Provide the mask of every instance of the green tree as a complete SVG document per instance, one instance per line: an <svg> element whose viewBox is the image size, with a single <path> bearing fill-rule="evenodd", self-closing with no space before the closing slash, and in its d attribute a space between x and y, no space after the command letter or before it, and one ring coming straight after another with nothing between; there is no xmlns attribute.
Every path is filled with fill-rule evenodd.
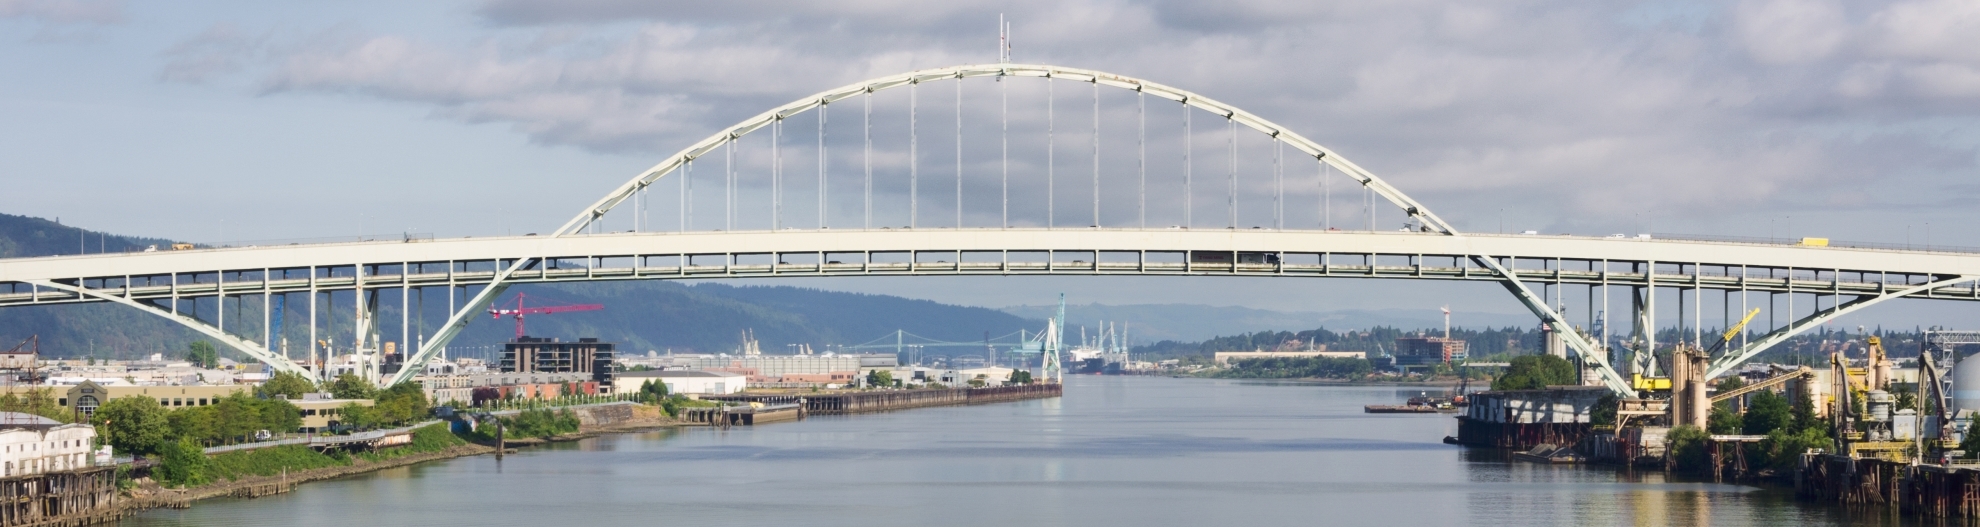
<svg viewBox="0 0 1980 527"><path fill-rule="evenodd" d="M868 373L867 380L870 387L893 387L894 381L890 371L876 369Z"/></svg>
<svg viewBox="0 0 1980 527"><path fill-rule="evenodd" d="M1890 389L1895 398L1895 410L1917 409L1917 391L1915 385L1901 385L1893 383Z"/></svg>
<svg viewBox="0 0 1980 527"><path fill-rule="evenodd" d="M1795 417L1790 404L1785 397L1770 391L1762 390L1749 395L1749 405L1744 417L1740 432L1747 435L1766 435L1778 429L1789 428L1794 432L1801 429L1795 425Z"/></svg>
<svg viewBox="0 0 1980 527"><path fill-rule="evenodd" d="M287 433L294 432L300 429L302 424L300 408L286 400L278 399L249 399L256 408L256 413L259 418L259 429L268 430L274 433Z"/></svg>
<svg viewBox="0 0 1980 527"><path fill-rule="evenodd" d="M114 451L134 455L146 455L154 453L161 442L173 431L167 418L168 410L152 398L140 395L113 399L99 406L91 418L91 422Z"/></svg>
<svg viewBox="0 0 1980 527"><path fill-rule="evenodd" d="M1550 355L1527 355L1513 358L1510 362L1507 372L1493 382L1492 390L1509 390L1540 389L1550 386L1576 384L1578 376L1572 363L1564 359Z"/></svg>
<svg viewBox="0 0 1980 527"><path fill-rule="evenodd" d="M339 408L340 424L358 429L366 429L375 428L380 422L373 407L363 405L356 403L348 403Z"/></svg>
<svg viewBox="0 0 1980 527"><path fill-rule="evenodd" d="M301 400L305 394L316 392L316 385L301 374L290 372L278 372L256 389L256 396L267 398L273 398L278 395L284 396L291 400Z"/></svg>
<svg viewBox="0 0 1980 527"><path fill-rule="evenodd" d="M655 380L647 380L640 387L634 398L642 403L651 404L657 404L669 396L666 385L662 382Z"/></svg>
<svg viewBox="0 0 1980 527"><path fill-rule="evenodd" d="M1619 408L1619 399L1615 394L1610 393L1600 397L1590 411L1590 423L1596 425L1605 425L1614 426Z"/></svg>
<svg viewBox="0 0 1980 527"><path fill-rule="evenodd" d="M375 400L374 412L377 419L381 424L394 424L405 423L427 416L430 411L430 403L423 391L416 383L407 382L398 384L379 392Z"/></svg>
<svg viewBox="0 0 1980 527"><path fill-rule="evenodd" d="M328 383L326 387L333 397L339 399L374 399L377 394L377 389L371 382L351 373L345 373L339 375Z"/></svg>
<svg viewBox="0 0 1980 527"><path fill-rule="evenodd" d="M1792 431L1797 432L1809 430L1819 430L1825 437L1828 433L1828 424L1819 418L1815 414L1812 398L1807 396L1796 397L1792 405L1791 420Z"/></svg>
<svg viewBox="0 0 1980 527"><path fill-rule="evenodd" d="M245 440L262 428L262 418L259 405L255 404L255 400L244 393L236 392L235 394L221 398L212 405L207 407L213 409L213 435L217 441L230 443Z"/></svg>
<svg viewBox="0 0 1980 527"><path fill-rule="evenodd" d="M1710 434L1694 426L1687 424L1672 428L1667 436L1667 443L1673 463L1673 468L1681 472L1693 474L1709 473L1709 456L1706 450L1706 444Z"/></svg>
<svg viewBox="0 0 1980 527"><path fill-rule="evenodd" d="M62 422L70 422L73 414L71 410L61 405L53 394L53 388L29 388L19 395L11 393L0 395L0 411L18 412L32 414Z"/></svg>
<svg viewBox="0 0 1980 527"><path fill-rule="evenodd" d="M1744 421L1741 414L1732 410L1726 402L1713 405L1708 416L1708 429L1711 434L1718 435L1727 435L1740 434L1744 425Z"/></svg>
<svg viewBox="0 0 1980 527"><path fill-rule="evenodd" d="M1789 471L1798 467L1801 455L1811 450L1828 450L1833 448L1832 440L1828 435L1826 429L1818 428L1801 429L1797 431L1784 427L1773 430L1757 447L1764 456L1766 465L1778 471Z"/></svg>
<svg viewBox="0 0 1980 527"><path fill-rule="evenodd" d="M160 455L160 462L154 470L160 482L167 486L177 487L199 485L209 481L207 474L208 460L200 446L191 438L182 437L176 440L161 441L156 449Z"/></svg>
<svg viewBox="0 0 1980 527"><path fill-rule="evenodd" d="M218 364L218 351L212 343L202 340L190 342L185 356L186 360L201 368L215 368Z"/></svg>
<svg viewBox="0 0 1980 527"><path fill-rule="evenodd" d="M1972 458L1980 454L1980 419L1975 419L1960 442L1960 449L1966 452L1965 457Z"/></svg>
<svg viewBox="0 0 1980 527"><path fill-rule="evenodd" d="M1007 379L1006 384L1015 385L1025 385L1030 384L1034 381L1031 372L1024 370L1013 370Z"/></svg>
<svg viewBox="0 0 1980 527"><path fill-rule="evenodd" d="M171 411L166 415L171 431L170 437L192 440L207 444L216 443L219 437L216 427L216 416L213 405L183 408Z"/></svg>

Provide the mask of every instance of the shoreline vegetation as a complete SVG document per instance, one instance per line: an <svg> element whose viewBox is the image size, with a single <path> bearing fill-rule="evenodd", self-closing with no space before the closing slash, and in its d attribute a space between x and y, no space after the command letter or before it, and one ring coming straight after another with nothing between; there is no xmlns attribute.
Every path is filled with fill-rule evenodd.
<svg viewBox="0 0 1980 527"><path fill-rule="evenodd" d="M126 480L128 497L122 506L132 513L159 508L187 508L195 501L228 497L255 497L288 492L300 484L364 474L428 462L496 453L492 433L483 441L479 433L455 434L445 422L414 429L412 444L370 452L348 453L336 451L321 453L302 445L287 445L206 455L203 462L195 463L190 484L174 487L160 483L157 472L165 468L165 462L154 468L154 477ZM570 409L527 410L516 416L525 427L512 429L520 433L504 439L505 452L513 452L520 448L587 439L609 434L635 433L692 425L665 415L660 408L634 403L634 418L618 422L578 426Z"/></svg>

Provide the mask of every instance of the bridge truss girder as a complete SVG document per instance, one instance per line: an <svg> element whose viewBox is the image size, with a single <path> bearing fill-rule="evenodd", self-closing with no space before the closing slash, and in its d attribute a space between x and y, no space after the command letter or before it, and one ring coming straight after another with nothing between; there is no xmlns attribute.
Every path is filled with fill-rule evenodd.
<svg viewBox="0 0 1980 527"><path fill-rule="evenodd" d="M1524 284L1514 273L1489 256L1475 256L1474 260L1491 269L1503 278L1499 282L1526 307L1542 320L1587 364L1592 365L1600 376L1602 384L1612 391L1627 397L1636 397L1636 391L1610 364L1607 350L1593 345L1556 310Z"/></svg>
<svg viewBox="0 0 1980 527"><path fill-rule="evenodd" d="M341 276L308 267L310 278L288 278L279 266L245 273L206 271L197 274L239 276L221 281L138 279L123 276L14 280L34 286L0 294L0 306L129 301L137 304L187 298L355 291L366 305L383 289L413 290L438 287L454 288L482 286L484 292L452 312L438 334L421 339L409 366L389 382L407 380L458 335L461 327L510 285L545 282L764 277L913 275L1119 275L1337 277L1490 281L1504 284L1508 274L1522 281L1571 286L1694 289L1871 297L1875 302L1898 297L1980 301L1980 288L1957 273L1931 275L1823 270L1811 277L1808 269L1755 267L1752 273L1715 274L1690 263L1673 273L1666 269L1595 265L1586 270L1564 269L1558 258L1350 252L1139 250L883 250L648 254L637 249L682 245L699 235L645 234L576 237L573 241L598 251L590 255L495 257L427 262L392 261L341 265L357 274ZM964 230L969 237L993 246L1050 240L1053 236L1090 237L1093 231ZM1255 234L1257 247L1302 247L1317 241L1331 247L1366 234L1285 232ZM1273 263L1200 262L1190 255L1205 252L1276 254ZM1430 247L1452 237L1421 233L1384 233L1368 240L1378 246L1421 241ZM751 243L808 246L823 240L798 231ZM258 360L270 355L268 347L232 337L220 340ZM1802 329L1875 303L1851 302L1823 318L1798 320L1791 327ZM1579 332L1565 340L1579 355L1594 355L1599 348ZM1792 334L1757 341L1737 352L1739 360L1755 355ZM1656 326L1645 314L1655 295L1638 296L1639 327ZM190 319L174 319L209 335L225 332ZM1509 288L1531 311L1548 303ZM1537 309L1540 319L1556 322L1563 315ZM1549 262L1547 268L1515 267L1536 260ZM1178 232L1143 230L1131 238ZM379 249L426 246L380 243ZM893 245L881 239L859 244ZM1445 266L1438 258L1468 265ZM442 264L444 272L425 272ZM833 237L860 233L833 232Z"/></svg>
<svg viewBox="0 0 1980 527"><path fill-rule="evenodd" d="M1735 350L1729 352L1712 362L1706 374L1708 380L1721 376L1761 353L1792 337L1840 317L1891 299L1900 298L1939 288L1970 282L1980 278L1975 276L1958 276L1936 280L1928 283L1905 288L1885 294L1857 296L1848 302L1837 302L1828 309L1817 309L1814 313L1791 322Z"/></svg>
<svg viewBox="0 0 1980 527"><path fill-rule="evenodd" d="M220 328L206 323L189 315L177 313L125 297L105 294L80 287L44 280L32 280L28 282L39 287L45 287L136 308L142 311L165 319L202 334L257 360L267 364L279 371L311 376L309 371L285 357L270 351L262 345L226 332Z"/></svg>

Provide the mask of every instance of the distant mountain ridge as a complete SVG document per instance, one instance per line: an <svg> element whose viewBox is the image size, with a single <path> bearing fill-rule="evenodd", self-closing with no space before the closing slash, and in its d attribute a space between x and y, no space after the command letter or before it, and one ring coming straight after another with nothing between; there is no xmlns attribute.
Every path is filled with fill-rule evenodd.
<svg viewBox="0 0 1980 527"><path fill-rule="evenodd" d="M69 226L48 219L0 213L0 258L87 254L109 252L116 253L137 251L153 245L170 246L171 240L116 235Z"/></svg>

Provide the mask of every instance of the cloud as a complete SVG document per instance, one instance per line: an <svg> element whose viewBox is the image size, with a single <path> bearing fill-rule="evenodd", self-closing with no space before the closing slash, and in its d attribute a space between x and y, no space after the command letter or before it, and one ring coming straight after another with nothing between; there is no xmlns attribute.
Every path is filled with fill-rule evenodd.
<svg viewBox="0 0 1980 527"><path fill-rule="evenodd" d="M1980 148L1972 134L1947 133L1944 123L1980 117L1980 8L1959 0L1848 3L1820 0L1754 0L1728 5L1533 0L1493 4L1235 1L919 2L864 0L843 2L663 3L605 0L550 2L491 0L472 10L480 29L465 39L351 30L277 43L261 42L239 30L210 31L175 48L161 77L191 83L242 70L267 94L337 93L428 108L436 118L506 126L540 144L658 157L766 108L825 88L916 68L994 60L994 18L1005 13L1015 22L1017 59L1115 71L1204 93L1293 127L1383 175L1445 216L1486 216L1507 201L1532 203L1560 225L1639 212L1699 218L1702 225L1737 211L1821 203L1832 209L1894 207L1902 198L1861 192L1867 178L1931 187L1965 183ZM1036 108L1025 107L1012 119L1041 120ZM991 109L971 109L965 120L989 118Z"/></svg>
<svg viewBox="0 0 1980 527"><path fill-rule="evenodd" d="M243 29L231 24L221 24L214 26L197 36L177 43L162 54L169 59L157 74L161 80L199 84L237 73L247 67L262 54L267 37L248 35Z"/></svg>
<svg viewBox="0 0 1980 527"><path fill-rule="evenodd" d="M0 19L9 18L17 18L37 20L58 24L107 24L122 21L123 2L112 0L0 0Z"/></svg>

